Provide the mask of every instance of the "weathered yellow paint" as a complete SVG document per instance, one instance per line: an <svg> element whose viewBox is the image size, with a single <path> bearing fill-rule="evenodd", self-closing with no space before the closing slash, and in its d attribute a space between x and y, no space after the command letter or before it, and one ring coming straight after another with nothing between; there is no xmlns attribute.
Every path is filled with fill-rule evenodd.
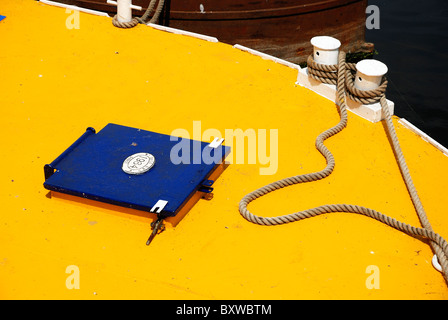
<svg viewBox="0 0 448 320"><path fill-rule="evenodd" d="M295 84L297 71L243 52L221 43L211 43L185 36L171 34L140 25L130 31L113 27L109 18L80 13L79 28L67 28L66 19L74 19L64 10L29 0L2 2L0 13L8 17L0 23L1 116L0 125L1 206L0 223L0 298L5 299L107 299L112 298L141 299L448 299L448 289L441 275L431 265L432 253L428 245L371 219L353 214L337 213L276 227L262 227L247 222L238 213L238 202L247 192L283 177L320 170L326 164L314 146L316 135L339 122L335 104ZM54 159L90 126L98 130L112 122L167 134L178 128L186 129L193 135L193 120L200 120L202 132L213 127L224 134L225 129L278 129L278 169L275 175L259 175L262 164L231 164L215 184L214 198L210 201L200 200L179 224L157 236L149 248L144 244L150 232L150 217L143 213L132 214L109 207L48 196L43 186L43 166ZM249 205L251 211L264 216L280 215L328 203L349 203L370 207L410 224L419 225L382 123L372 124L350 113L347 129L325 142L336 158L336 168L331 176L321 181L284 188ZM448 173L448 159L439 151L403 127L393 119L413 178L434 229L447 239ZM67 289L68 266L79 267L79 289Z"/></svg>

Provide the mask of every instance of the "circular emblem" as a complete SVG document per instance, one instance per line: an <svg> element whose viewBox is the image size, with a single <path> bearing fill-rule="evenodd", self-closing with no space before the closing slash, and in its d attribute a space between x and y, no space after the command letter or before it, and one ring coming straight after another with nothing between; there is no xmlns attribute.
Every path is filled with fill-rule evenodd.
<svg viewBox="0 0 448 320"><path fill-rule="evenodd" d="M137 175L145 173L153 167L155 163L155 158L152 154L146 153L137 153L132 155L125 159L122 166L122 170L127 173Z"/></svg>

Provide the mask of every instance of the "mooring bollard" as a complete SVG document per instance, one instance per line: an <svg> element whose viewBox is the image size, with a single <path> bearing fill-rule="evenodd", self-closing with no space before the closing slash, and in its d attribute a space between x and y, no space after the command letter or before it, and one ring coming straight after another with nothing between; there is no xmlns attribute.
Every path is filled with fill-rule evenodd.
<svg viewBox="0 0 448 320"><path fill-rule="evenodd" d="M357 89L365 91L372 90L378 88L382 81L383 76L388 72L387 66L383 63L377 60L371 59L366 59L361 61L356 64L356 68L357 70L354 84Z"/></svg>
<svg viewBox="0 0 448 320"><path fill-rule="evenodd" d="M132 19L132 9L140 10L141 12L142 8L141 6L136 6L131 3L131 0L116 0L118 1L107 0L108 5L109 4L116 5L117 7L117 20L122 23L130 22Z"/></svg>
<svg viewBox="0 0 448 320"><path fill-rule="evenodd" d="M337 39L329 36L318 36L311 39L311 43L313 46L314 51L313 52L313 57L316 63L328 65L336 65L338 62L339 49L342 43Z"/></svg>

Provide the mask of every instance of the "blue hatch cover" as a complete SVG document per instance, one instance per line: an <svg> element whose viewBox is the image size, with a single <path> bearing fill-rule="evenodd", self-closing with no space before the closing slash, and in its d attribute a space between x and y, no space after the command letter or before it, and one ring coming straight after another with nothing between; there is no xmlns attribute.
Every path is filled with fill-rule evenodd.
<svg viewBox="0 0 448 320"><path fill-rule="evenodd" d="M211 183L208 179L213 172L224 160L230 151L230 147L202 142L114 124L109 124L97 133L93 128L88 128L84 134L50 164L45 165L45 180L44 185L46 189L139 210L154 212L161 218L175 216L196 191L209 191Z"/></svg>

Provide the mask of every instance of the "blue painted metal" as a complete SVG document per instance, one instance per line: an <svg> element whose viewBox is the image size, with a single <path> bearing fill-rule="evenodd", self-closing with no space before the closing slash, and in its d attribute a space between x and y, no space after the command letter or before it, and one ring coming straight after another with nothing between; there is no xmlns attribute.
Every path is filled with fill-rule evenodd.
<svg viewBox="0 0 448 320"><path fill-rule="evenodd" d="M47 180L53 174L56 169L57 166L62 159L63 159L80 144L88 137L92 134L95 134L95 129L91 127L90 127L88 128L87 128L85 133L79 138L67 149L59 156L52 162L50 164L46 164L44 168L45 179Z"/></svg>
<svg viewBox="0 0 448 320"><path fill-rule="evenodd" d="M44 187L50 190L131 208L148 211L160 200L167 200L167 204L159 216L164 217L175 216L195 192L212 183L207 179L230 152L230 147L220 146L216 149L209 147L207 142L179 138L144 130L113 124L109 124L99 132L95 134L94 128L90 128L72 145L50 164L45 166L46 176ZM141 152L151 153L155 158L155 165L147 172L140 175L127 174L122 169L123 162L128 156ZM177 164L179 157L183 158L181 163Z"/></svg>
<svg viewBox="0 0 448 320"><path fill-rule="evenodd" d="M6 16L0 15L0 21L1 21L6 18Z"/></svg>

